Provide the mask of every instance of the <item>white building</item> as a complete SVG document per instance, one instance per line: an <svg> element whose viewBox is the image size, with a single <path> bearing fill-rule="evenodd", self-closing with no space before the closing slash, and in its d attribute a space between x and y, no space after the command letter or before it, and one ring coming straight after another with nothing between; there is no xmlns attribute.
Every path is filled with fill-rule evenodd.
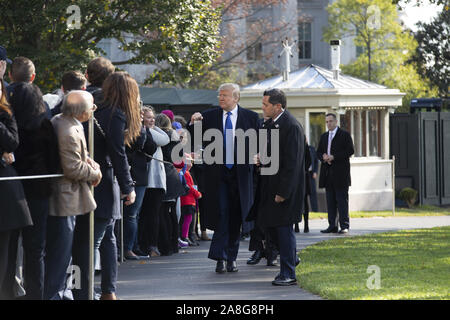
<svg viewBox="0 0 450 320"><path fill-rule="evenodd" d="M351 134L355 148L355 153L351 160L351 169L352 185L349 190L349 206L351 211L370 210L391 210L393 206L392 162L389 158L389 113L394 111L396 107L401 105L404 94L395 89L391 89L371 82L344 75L335 76L333 71L314 65L308 65L290 73L288 81L284 81L281 75L270 78L245 87L241 92L240 105L261 113L261 103L264 90L271 88L281 89L286 93L288 109L297 119L302 124L309 142L312 146L317 147L321 134L326 131L325 116L329 111L338 115L338 125ZM324 189L318 189L319 210L326 211L325 193Z"/></svg>

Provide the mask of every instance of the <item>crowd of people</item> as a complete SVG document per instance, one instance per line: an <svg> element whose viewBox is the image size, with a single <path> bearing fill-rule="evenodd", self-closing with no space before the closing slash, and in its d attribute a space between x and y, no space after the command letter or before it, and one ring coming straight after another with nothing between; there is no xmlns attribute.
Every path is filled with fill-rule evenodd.
<svg viewBox="0 0 450 320"><path fill-rule="evenodd" d="M295 266L299 263L294 235L303 216L305 233L309 232L308 215L310 209L317 212L316 180L319 159L322 163L320 186L327 188L327 203L332 212L329 217L329 228L321 232L337 232L336 210L339 210L341 233L348 233L348 186L350 182L348 159L354 151L351 137L336 126L336 117L330 113L326 118L329 131L322 136L317 154L312 146L308 146L302 125L288 112L285 93L277 88L263 92L262 106L263 120L255 112L239 106L240 91L238 84L224 83L218 89L219 108L193 113L189 122L167 109L158 114L151 106L144 106L140 98L138 83L127 73L118 71L108 59L99 57L90 61L85 72L69 70L62 77L61 96L43 95L33 82L36 76L34 64L30 59L21 56L9 61L4 48L0 46L0 71L1 85L0 108L0 177L9 177L0 183L0 193L3 199L0 217L0 299L13 299L19 297L36 300L89 299L90 249L90 212L94 212L93 248L96 268L101 270L100 300L115 300L118 269L117 221L123 219L123 253L126 260L143 260L178 253L180 249L198 245L200 240L211 241L208 257L217 262L215 272L238 272L236 260L242 235L250 234L249 251L255 251L246 263L254 266L265 256L268 266L280 266L280 272L271 284L284 286L295 284ZM180 161L172 161L174 147L188 143L188 134L195 140L197 122L202 122L202 134L211 128L223 132L223 163L205 164L194 161L197 153L180 154ZM235 133L237 129L248 130L267 130L269 134L265 148L269 151L271 143L278 143L279 169L270 175L261 174L267 164L261 162L259 153L251 160L249 140L245 140L245 163L237 163ZM67 278L72 265L80 269L80 285L69 289ZM89 120L93 118L94 154L89 154ZM24 179L24 176L34 176L60 174L52 178ZM270 137L272 130L279 130L279 141L273 142ZM11 83L7 84L2 78L7 69ZM207 149L212 142L202 141L202 148ZM214 231L212 239L208 238L207 228ZM336 163L343 166L340 172L335 171ZM344 180L343 186L335 183Z"/></svg>
<svg viewBox="0 0 450 320"><path fill-rule="evenodd" d="M143 106L136 81L127 72L117 72L109 60L101 57L94 59L88 64L86 72L68 71L62 76L61 97L56 100L54 94L43 95L33 82L36 76L33 61L22 56L11 60L0 57L1 89L0 112L0 177L29 176L59 174L56 178L22 179L0 181L3 208L0 218L0 299L10 299L21 297L27 299L88 299L89 263L89 212L94 211L94 238L95 264L101 271L101 300L115 300L118 259L117 220L121 218L121 201L123 201L123 240L124 258L128 260L150 259L157 256L178 253L179 249L199 245L199 240L210 241L204 226L199 229L198 215L202 194L197 183L201 170L194 174L192 157L186 154L181 162L172 162L171 153L174 146L184 141L186 122L183 117L174 115L171 110L164 110L158 115L151 106ZM68 271L73 264L80 268L81 282L78 288L67 289ZM94 157L90 156L88 150L88 121L94 114ZM23 267L23 277L17 281L17 269ZM3 76L7 69L11 84L4 81ZM1 55L6 57L6 50L1 46Z"/></svg>

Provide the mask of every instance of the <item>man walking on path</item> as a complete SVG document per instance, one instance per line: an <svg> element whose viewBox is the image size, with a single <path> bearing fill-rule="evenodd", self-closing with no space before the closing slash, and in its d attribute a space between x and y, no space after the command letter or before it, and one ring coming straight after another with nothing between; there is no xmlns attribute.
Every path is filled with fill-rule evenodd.
<svg viewBox="0 0 450 320"><path fill-rule="evenodd" d="M305 140L303 128L300 124L286 109L286 97L283 91L276 89L265 90L263 96L262 109L265 117L271 118L273 122L269 126L268 141L267 145L279 144L279 154L271 154L271 159L278 156L279 168L275 174L269 175L261 175L260 201L258 207L258 222L262 228L266 228L271 238L275 240L280 254L280 274L276 276L272 284L280 286L296 285L295 268L299 261L296 252L296 243L293 225L301 220L300 216L304 209L305 183ZM279 139L274 139L274 131L279 129ZM262 161L258 156L256 164L261 165ZM267 151L273 148L267 146Z"/></svg>
<svg viewBox="0 0 450 320"><path fill-rule="evenodd" d="M188 129L195 142L194 122L201 121L202 127L202 135L206 130L213 129L220 130L223 138L223 149L224 161L215 162L204 166L205 179L203 196L207 212L205 224L207 228L214 231L208 257L217 261L216 273L238 272L236 261L239 247L241 228L243 233L250 232L246 228L249 224L243 224L253 203L253 164L249 162L249 142L246 141L244 158L246 163L237 163L236 159L240 159L236 145L235 131L240 128L245 132L250 129L257 131L258 125L258 116L256 112L241 108L238 104L240 96L239 85L228 83L219 86L219 103L220 107L193 114Z"/></svg>

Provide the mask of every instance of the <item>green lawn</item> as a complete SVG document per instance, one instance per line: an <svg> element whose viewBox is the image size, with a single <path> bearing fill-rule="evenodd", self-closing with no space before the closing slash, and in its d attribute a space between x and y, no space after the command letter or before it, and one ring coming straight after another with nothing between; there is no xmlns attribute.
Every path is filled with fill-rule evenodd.
<svg viewBox="0 0 450 320"><path fill-rule="evenodd" d="M450 215L450 208L439 207L433 206L418 206L412 209L402 208L396 208L394 216L398 217L401 216L429 216ZM350 213L350 217L353 218L380 217L392 217L392 211L352 211ZM327 219L327 213L321 212L311 212L309 218L312 219Z"/></svg>
<svg viewBox="0 0 450 320"><path fill-rule="evenodd" d="M301 261L296 270L296 274L299 285L306 290L327 299L450 299L450 226L426 229L408 230L351 237L345 237L321 242L306 248L299 253ZM367 273L369 266L378 266L380 273L379 290L372 287L377 282L367 281L375 276L374 272Z"/></svg>

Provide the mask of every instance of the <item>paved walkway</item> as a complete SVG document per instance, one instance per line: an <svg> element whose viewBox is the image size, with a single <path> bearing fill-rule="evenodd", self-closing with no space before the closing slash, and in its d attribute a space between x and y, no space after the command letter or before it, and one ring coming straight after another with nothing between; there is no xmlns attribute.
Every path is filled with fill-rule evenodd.
<svg viewBox="0 0 450 320"><path fill-rule="evenodd" d="M207 259L208 250L210 242L201 241L200 247L189 247L182 253L166 257L157 257L143 262L133 261L127 261L119 266L119 272L117 292L119 298L123 300L135 299L190 300L313 300L321 298L306 291L297 286L281 287L274 286L270 283L279 271L279 267L266 267L264 258L258 265L253 266L247 265L246 261L251 254L248 250L248 241L241 241L237 263L240 272L220 274L215 273L215 261ZM351 219L350 235L360 235L370 233L390 231L402 229L427 228L450 225L450 216L440 216L436 217L425 217L357 218ZM303 232L296 234L298 252L308 246L318 242L342 236L334 234L328 235L321 234L319 230L327 228L327 220L310 220L310 234L304 234ZM299 227L302 232L303 224Z"/></svg>

